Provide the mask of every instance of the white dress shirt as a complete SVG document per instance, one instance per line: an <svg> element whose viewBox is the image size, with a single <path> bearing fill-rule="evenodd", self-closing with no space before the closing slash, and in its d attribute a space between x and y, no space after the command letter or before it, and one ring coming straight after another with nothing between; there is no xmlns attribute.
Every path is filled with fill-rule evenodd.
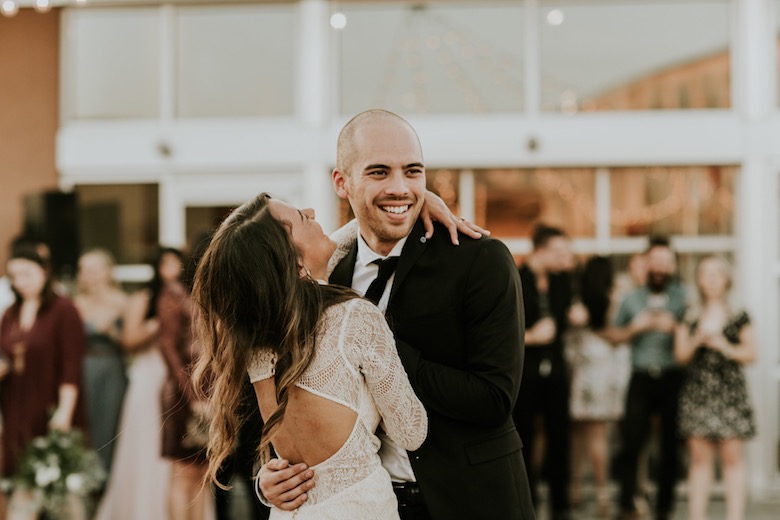
<svg viewBox="0 0 780 520"><path fill-rule="evenodd" d="M371 262L399 256L408 237L401 239L393 248L387 256L382 256L372 250L365 241L358 230L357 245L357 254L352 281L352 289L363 296L371 283L378 274L378 265ZM415 482L416 480L407 452L382 432L378 435L381 441L379 453L382 464L390 475L392 481L399 482ZM378 303L379 309L385 314L388 305L391 289L394 282L395 274L394 272L387 283L383 294Z"/></svg>

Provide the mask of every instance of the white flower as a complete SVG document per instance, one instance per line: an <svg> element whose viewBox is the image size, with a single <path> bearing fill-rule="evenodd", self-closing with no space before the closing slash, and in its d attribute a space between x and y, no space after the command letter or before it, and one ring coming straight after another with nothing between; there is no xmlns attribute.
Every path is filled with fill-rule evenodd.
<svg viewBox="0 0 780 520"><path fill-rule="evenodd" d="M0 491L6 494L10 494L10 493L13 489L13 484L12 480L8 478L3 478L5 479L0 480Z"/></svg>
<svg viewBox="0 0 780 520"><path fill-rule="evenodd" d="M46 438L42 437L36 437L32 442L34 447L40 449L47 447L48 442Z"/></svg>
<svg viewBox="0 0 780 520"><path fill-rule="evenodd" d="M36 484L40 487L44 487L54 482L59 478L61 474L61 469L57 466L47 466L37 469L35 476L35 480Z"/></svg>
<svg viewBox="0 0 780 520"><path fill-rule="evenodd" d="M68 490L73 493L82 493L85 488L85 480L84 475L78 473L74 473L67 476L65 483Z"/></svg>

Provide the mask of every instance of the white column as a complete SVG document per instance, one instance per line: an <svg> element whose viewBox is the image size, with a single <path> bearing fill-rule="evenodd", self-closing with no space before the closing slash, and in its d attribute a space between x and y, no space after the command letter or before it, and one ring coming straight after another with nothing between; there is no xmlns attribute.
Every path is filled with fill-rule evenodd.
<svg viewBox="0 0 780 520"><path fill-rule="evenodd" d="M160 176L158 196L159 228L159 241L161 245L172 247L182 248L186 246L186 208L177 188L176 183L176 178L168 172Z"/></svg>
<svg viewBox="0 0 780 520"><path fill-rule="evenodd" d="M327 142L327 128L332 111L331 102L331 59L332 53L329 3L325 0L302 0L299 5L299 40L297 91L297 112L300 120L308 131L315 132L320 138L320 153L316 154L317 159L305 164L301 197L304 206L315 208L318 219L326 231L332 231L338 225L338 199L335 194L330 181L329 169L335 161L335 142Z"/></svg>
<svg viewBox="0 0 780 520"><path fill-rule="evenodd" d="M765 143L771 113L775 110L774 91L776 68L773 60L774 34L771 0L734 0L734 47L732 57L733 104L744 122L744 153L737 195L737 279L740 289L740 299L752 316L758 342L759 362L747 371L758 422L758 437L748 445L748 465L750 488L757 495L767 495L777 484L778 395L777 364L777 279L773 271L776 255L774 248L767 248L767 243L776 243L776 216L772 209L777 202L777 191L768 188L775 185L773 172Z"/></svg>
<svg viewBox="0 0 780 520"><path fill-rule="evenodd" d="M175 115L176 56L175 33L175 9L171 4L159 7L160 37L159 103L158 143L160 147L169 147L172 134L172 126ZM182 248L186 246L186 210L181 196L177 189L175 177L172 173L172 156L164 156L161 161L162 171L159 178L158 191L159 241L163 246Z"/></svg>
<svg viewBox="0 0 780 520"><path fill-rule="evenodd" d="M460 171L459 182L459 193L460 215L467 220L475 223L475 178L473 170L468 169Z"/></svg>

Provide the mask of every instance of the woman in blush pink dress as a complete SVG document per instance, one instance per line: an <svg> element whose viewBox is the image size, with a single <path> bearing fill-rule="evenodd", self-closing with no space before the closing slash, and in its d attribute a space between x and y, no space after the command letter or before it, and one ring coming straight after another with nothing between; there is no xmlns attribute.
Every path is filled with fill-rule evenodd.
<svg viewBox="0 0 780 520"><path fill-rule="evenodd" d="M160 267L162 254L154 264L154 276L148 287L130 296L123 319L122 344L129 353L128 385L124 400L112 466L107 489L97 513L96 520L163 520L168 518L167 501L171 471L169 462L162 457L162 424L161 393L167 377L167 368L163 357L157 345L160 328L160 324L155 312L162 282Z"/></svg>

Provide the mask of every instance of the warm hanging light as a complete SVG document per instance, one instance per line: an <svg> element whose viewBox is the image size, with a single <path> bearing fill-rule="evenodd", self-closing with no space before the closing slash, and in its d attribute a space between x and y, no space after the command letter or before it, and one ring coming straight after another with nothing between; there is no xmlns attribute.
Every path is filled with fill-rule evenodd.
<svg viewBox="0 0 780 520"><path fill-rule="evenodd" d="M4 16L11 17L18 13L19 8L18 4L13 0L2 0L2 3L0 3L0 11Z"/></svg>
<svg viewBox="0 0 780 520"><path fill-rule="evenodd" d="M51 8L51 4L50 0L35 0L33 7L37 12L42 13L48 12Z"/></svg>

